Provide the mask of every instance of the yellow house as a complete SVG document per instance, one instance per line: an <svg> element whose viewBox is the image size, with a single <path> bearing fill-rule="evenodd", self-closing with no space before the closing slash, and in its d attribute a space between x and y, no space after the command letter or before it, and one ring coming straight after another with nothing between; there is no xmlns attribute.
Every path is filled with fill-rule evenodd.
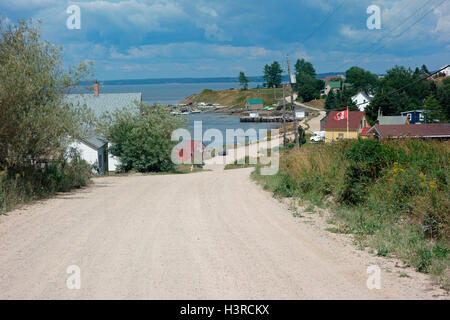
<svg viewBox="0 0 450 320"><path fill-rule="evenodd" d="M367 117L364 112L358 111L349 111L348 113L343 111L330 111L324 127L325 131L325 138L326 142L330 142L345 139L357 139L362 133L364 134L370 127ZM347 128L347 123L348 125L348 131Z"/></svg>

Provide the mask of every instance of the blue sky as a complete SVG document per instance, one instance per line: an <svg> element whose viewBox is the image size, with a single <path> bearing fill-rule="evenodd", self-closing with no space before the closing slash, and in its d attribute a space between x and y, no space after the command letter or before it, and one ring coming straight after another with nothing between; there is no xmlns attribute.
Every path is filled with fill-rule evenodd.
<svg viewBox="0 0 450 320"><path fill-rule="evenodd" d="M286 53L294 60L304 58L312 62L319 73L344 71L355 64L379 74L397 64L414 67L425 63L430 69L436 69L450 63L450 1L436 0L281 0L277 1L257 0L211 0L205 1L183 0L95 0L75 1L53 0L1 0L0 11L3 24L13 23L19 18L42 19L43 38L64 47L64 65L73 65L85 60L94 61L97 77L102 80L177 77L205 77L236 76L240 70L249 75L261 75L264 64L277 60L284 63ZM77 4L81 10L81 30L68 30L66 26L67 15L66 10L70 4ZM381 30L369 30L365 24L369 16L366 12L368 6L374 4L381 8Z"/></svg>

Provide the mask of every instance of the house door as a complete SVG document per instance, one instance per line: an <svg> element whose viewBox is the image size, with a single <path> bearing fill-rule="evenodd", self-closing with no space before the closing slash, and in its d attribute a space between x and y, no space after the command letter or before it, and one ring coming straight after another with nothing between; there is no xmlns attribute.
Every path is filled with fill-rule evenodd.
<svg viewBox="0 0 450 320"><path fill-rule="evenodd" d="M104 171L103 156L103 154L99 153L98 156L98 160L99 172L101 175Z"/></svg>

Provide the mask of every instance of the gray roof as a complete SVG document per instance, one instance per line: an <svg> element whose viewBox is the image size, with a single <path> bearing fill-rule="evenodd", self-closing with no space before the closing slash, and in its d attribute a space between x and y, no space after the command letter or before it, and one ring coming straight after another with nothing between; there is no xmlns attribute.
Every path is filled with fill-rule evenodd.
<svg viewBox="0 0 450 320"><path fill-rule="evenodd" d="M97 97L92 94L68 94L64 96L64 101L69 104L71 103L76 106L81 106L85 104L91 109L95 112L95 114L99 115L106 111L114 111L114 110L129 106L134 106L134 101L141 102L142 100L142 93L102 93Z"/></svg>
<svg viewBox="0 0 450 320"><path fill-rule="evenodd" d="M378 119L377 119L380 125L401 125L406 124L407 120L407 116L379 116Z"/></svg>
<svg viewBox="0 0 450 320"><path fill-rule="evenodd" d="M91 136L91 137L83 139L81 141L86 144L97 150L101 148L107 144L109 142L105 140L98 136Z"/></svg>
<svg viewBox="0 0 450 320"><path fill-rule="evenodd" d="M410 110L412 111L407 111L401 112L402 114L411 113L415 112L422 113L425 111L423 110Z"/></svg>

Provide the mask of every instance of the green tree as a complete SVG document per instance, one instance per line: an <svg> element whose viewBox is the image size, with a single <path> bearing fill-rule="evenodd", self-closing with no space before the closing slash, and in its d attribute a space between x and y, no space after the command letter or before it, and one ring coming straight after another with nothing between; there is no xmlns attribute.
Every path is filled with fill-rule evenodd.
<svg viewBox="0 0 450 320"><path fill-rule="evenodd" d="M424 114L424 118L425 122L429 123L438 122L442 122L446 120L446 116L438 100L432 95L431 95L429 96L428 96L424 103L423 110L425 110Z"/></svg>
<svg viewBox="0 0 450 320"><path fill-rule="evenodd" d="M310 76L311 78L315 78L316 76L316 72L312 64L312 63L309 62L304 60L305 59L298 59L295 65L296 74L298 75L303 74Z"/></svg>
<svg viewBox="0 0 450 320"><path fill-rule="evenodd" d="M316 90L311 84L307 83L308 84L305 84L298 89L298 93L304 102L308 102L316 98L317 98Z"/></svg>
<svg viewBox="0 0 450 320"><path fill-rule="evenodd" d="M447 78L442 81L437 90L437 99L438 99L444 113L447 121L450 121L450 78Z"/></svg>
<svg viewBox="0 0 450 320"><path fill-rule="evenodd" d="M275 87L279 87L281 85L282 79L282 72L283 72L280 65L277 61L275 61L270 65L265 65L264 70L264 78L266 81L268 89L269 88Z"/></svg>
<svg viewBox="0 0 450 320"><path fill-rule="evenodd" d="M378 81L378 77L374 74L370 73L370 72L355 66L350 68L350 69L346 71L346 82L353 84L353 88L360 89L367 91L373 91L376 87Z"/></svg>
<svg viewBox="0 0 450 320"><path fill-rule="evenodd" d="M332 110L334 107L336 98L335 94L333 90L331 90L327 96L325 103L325 109L328 110Z"/></svg>
<svg viewBox="0 0 450 320"><path fill-rule="evenodd" d="M110 152L119 158L121 163L121 169L125 171L135 170L141 172L160 172L169 171L174 168L174 164L171 159L171 152L176 143L171 140L172 132L184 124L182 119L174 116L165 108L160 106L148 107L142 103L134 107L130 107L103 114L99 126L100 129L111 143Z"/></svg>
<svg viewBox="0 0 450 320"><path fill-rule="evenodd" d="M402 111L406 111L409 109L414 109L421 108L425 99L431 94L436 94L437 90L435 83L433 81L423 80L423 72L418 68L414 71L401 66L395 66L395 67L387 71L387 75L379 82L379 89L370 105L370 112L374 118L377 114L373 112L381 109L384 115L399 115Z"/></svg>
<svg viewBox="0 0 450 320"><path fill-rule="evenodd" d="M1 28L0 44L0 169L6 167L19 171L31 166L39 160L60 157L66 150L70 137L80 137L88 126L84 125L92 116L85 107L77 107L65 104L62 95L78 84L80 80L85 79L91 74L91 65L83 64L66 72L62 69L61 55L62 49L46 41L42 41L39 26L30 21L20 21L16 24Z"/></svg>
<svg viewBox="0 0 450 320"><path fill-rule="evenodd" d="M295 65L296 78L297 82L295 86L296 91L298 92L299 98L305 102L312 101L310 100L320 98L320 92L324 87L325 83L323 81L316 78L316 72L312 64L308 62L303 59L298 59Z"/></svg>
<svg viewBox="0 0 450 320"><path fill-rule="evenodd" d="M239 75L238 80L243 90L247 90L248 89L248 85L249 81L247 77L246 77L244 72L241 71Z"/></svg>

